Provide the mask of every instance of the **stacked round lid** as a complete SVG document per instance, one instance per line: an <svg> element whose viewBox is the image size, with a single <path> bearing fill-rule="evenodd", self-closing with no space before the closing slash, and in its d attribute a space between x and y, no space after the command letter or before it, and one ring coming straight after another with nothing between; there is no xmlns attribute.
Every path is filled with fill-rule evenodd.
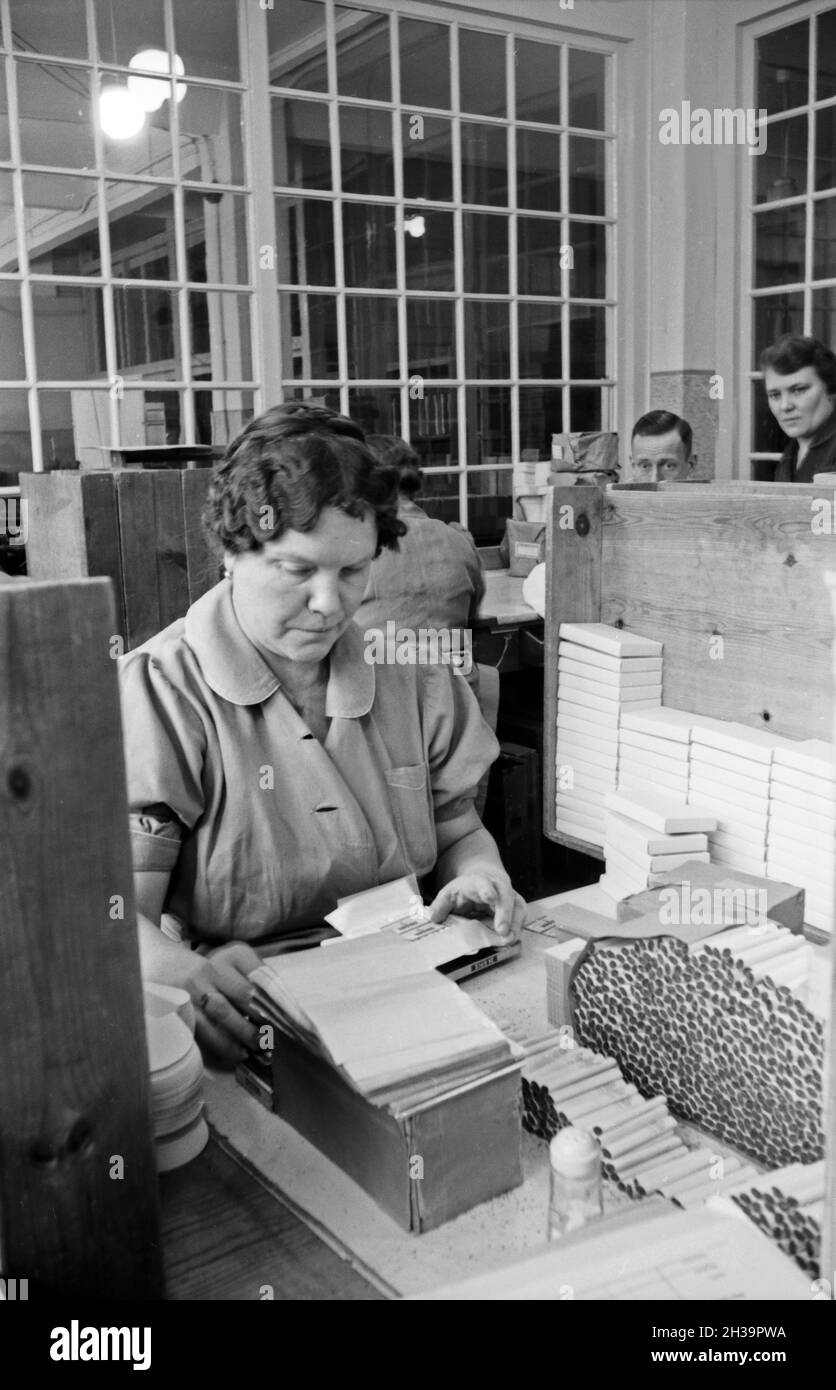
<svg viewBox="0 0 836 1390"><path fill-rule="evenodd" d="M208 1129L203 1114L203 1062L192 1033L194 1018L188 995L183 991L164 986L151 985L145 987L145 1009L148 1057L150 1070L152 1126L159 1171L166 1171L185 1164L201 1152L208 1140Z"/></svg>

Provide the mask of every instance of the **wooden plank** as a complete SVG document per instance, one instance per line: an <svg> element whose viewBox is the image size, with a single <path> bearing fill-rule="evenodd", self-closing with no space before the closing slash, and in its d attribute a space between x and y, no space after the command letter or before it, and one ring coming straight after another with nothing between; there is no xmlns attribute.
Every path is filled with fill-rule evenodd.
<svg viewBox="0 0 836 1390"><path fill-rule="evenodd" d="M695 487L686 493L608 492L603 537L601 621L625 626L664 643L664 704L733 720L798 738L831 737L833 706L829 650L830 614L823 574L836 566L836 538L812 533L810 496L796 486L791 494L735 496Z"/></svg>
<svg viewBox="0 0 836 1390"><path fill-rule="evenodd" d="M559 830L555 830L550 837L556 842L574 851L599 860L604 861L604 852L602 846L582 840Z"/></svg>
<svg viewBox="0 0 836 1390"><path fill-rule="evenodd" d="M86 473L58 471L44 474L21 474L21 495L28 509L27 569L30 578L49 581L103 576L113 582L116 608L116 633L124 634L124 602L118 520L113 476L110 472Z"/></svg>
<svg viewBox="0 0 836 1390"><path fill-rule="evenodd" d="M221 569L220 559L215 556L205 535L202 523L202 514L212 473L209 467L180 471L186 552L188 592L188 603L193 603L204 593L219 581Z"/></svg>
<svg viewBox="0 0 836 1390"><path fill-rule="evenodd" d="M558 668L557 664L559 624L565 621L599 621L601 604L601 563L604 499L598 488L564 486L550 489L547 504L545 651L544 656L544 762L543 829L547 837L556 839L555 816L556 770L555 765Z"/></svg>
<svg viewBox="0 0 836 1390"><path fill-rule="evenodd" d="M151 471L126 470L115 473L120 532L126 621L125 626L126 649L131 650L163 628L156 549L156 518L153 477Z"/></svg>
<svg viewBox="0 0 836 1390"><path fill-rule="evenodd" d="M0 787L0 880L4 886L0 950L0 1206L5 1274L30 1279L30 1297L74 1294L118 1298L159 1296L162 1288L156 1174L149 1124L148 1081L116 670L108 649L115 620L110 585L100 579L55 584L33 583L0 587Z"/></svg>
<svg viewBox="0 0 836 1390"><path fill-rule="evenodd" d="M187 569L187 549L184 525L183 496L181 483L182 473L178 470L155 469L149 472L153 481L157 578L160 609L160 629L185 615L189 605L189 591Z"/></svg>

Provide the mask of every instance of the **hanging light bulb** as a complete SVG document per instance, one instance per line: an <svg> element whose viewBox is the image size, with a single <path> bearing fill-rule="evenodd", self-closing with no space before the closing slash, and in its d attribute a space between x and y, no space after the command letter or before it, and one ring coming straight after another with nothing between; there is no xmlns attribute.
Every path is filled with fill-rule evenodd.
<svg viewBox="0 0 836 1390"><path fill-rule="evenodd" d="M413 238L419 238L425 235L426 225L424 216L420 214L412 214L404 219L403 227L406 234Z"/></svg>
<svg viewBox="0 0 836 1390"><path fill-rule="evenodd" d="M160 78L136 75L128 76L128 88L141 104L146 113L158 110L171 93L171 84L167 79L171 76L171 68L168 54L162 49L149 48L138 52L130 59L129 65L131 69L144 69L160 73ZM183 60L175 53L173 62L174 76L181 77L185 71ZM177 82L175 86L175 100L179 103L186 94L188 84Z"/></svg>
<svg viewBox="0 0 836 1390"><path fill-rule="evenodd" d="M115 140L128 140L139 134L145 124L145 111L135 95L125 87L110 85L102 88L99 97L99 117L102 129L106 136Z"/></svg>

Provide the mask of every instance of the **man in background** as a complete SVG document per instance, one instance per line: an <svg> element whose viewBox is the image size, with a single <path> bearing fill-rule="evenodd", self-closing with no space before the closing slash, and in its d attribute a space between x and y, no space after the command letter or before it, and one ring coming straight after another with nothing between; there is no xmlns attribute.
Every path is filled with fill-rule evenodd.
<svg viewBox="0 0 836 1390"><path fill-rule="evenodd" d="M691 480L698 458L693 452L693 431L686 420L666 410L654 410L642 416L636 423L632 431L630 457L630 481L650 483Z"/></svg>

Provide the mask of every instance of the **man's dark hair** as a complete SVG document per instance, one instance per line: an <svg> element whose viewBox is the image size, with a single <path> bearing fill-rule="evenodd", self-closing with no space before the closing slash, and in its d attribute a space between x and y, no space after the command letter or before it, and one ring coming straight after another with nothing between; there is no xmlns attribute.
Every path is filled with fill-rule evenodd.
<svg viewBox="0 0 836 1390"><path fill-rule="evenodd" d="M781 375L791 375L807 366L812 366L830 394L836 394L836 354L821 341L811 337L788 334L763 351L760 357L759 365L762 372L770 369Z"/></svg>
<svg viewBox="0 0 836 1390"><path fill-rule="evenodd" d="M333 507L358 520L371 513L377 525L378 547L396 550L398 538L406 533L406 525L397 517L398 477L396 469L380 464L366 443L363 431L355 422L322 405L293 401L275 406L251 422L230 444L222 460L215 465L203 515L204 525L213 542L234 553L257 550L289 529L305 532L313 529L325 507Z"/></svg>
<svg viewBox="0 0 836 1390"><path fill-rule="evenodd" d="M369 447L382 464L398 469L400 491L411 498L421 491L422 477L420 469L420 457L411 445L398 436L388 435L366 435L366 441Z"/></svg>
<svg viewBox="0 0 836 1390"><path fill-rule="evenodd" d="M671 412L659 409L648 412L639 419L634 426L631 435L631 442L637 435L646 436L660 436L676 430L685 447L686 458L690 459L692 453L693 435L692 428L686 420Z"/></svg>

